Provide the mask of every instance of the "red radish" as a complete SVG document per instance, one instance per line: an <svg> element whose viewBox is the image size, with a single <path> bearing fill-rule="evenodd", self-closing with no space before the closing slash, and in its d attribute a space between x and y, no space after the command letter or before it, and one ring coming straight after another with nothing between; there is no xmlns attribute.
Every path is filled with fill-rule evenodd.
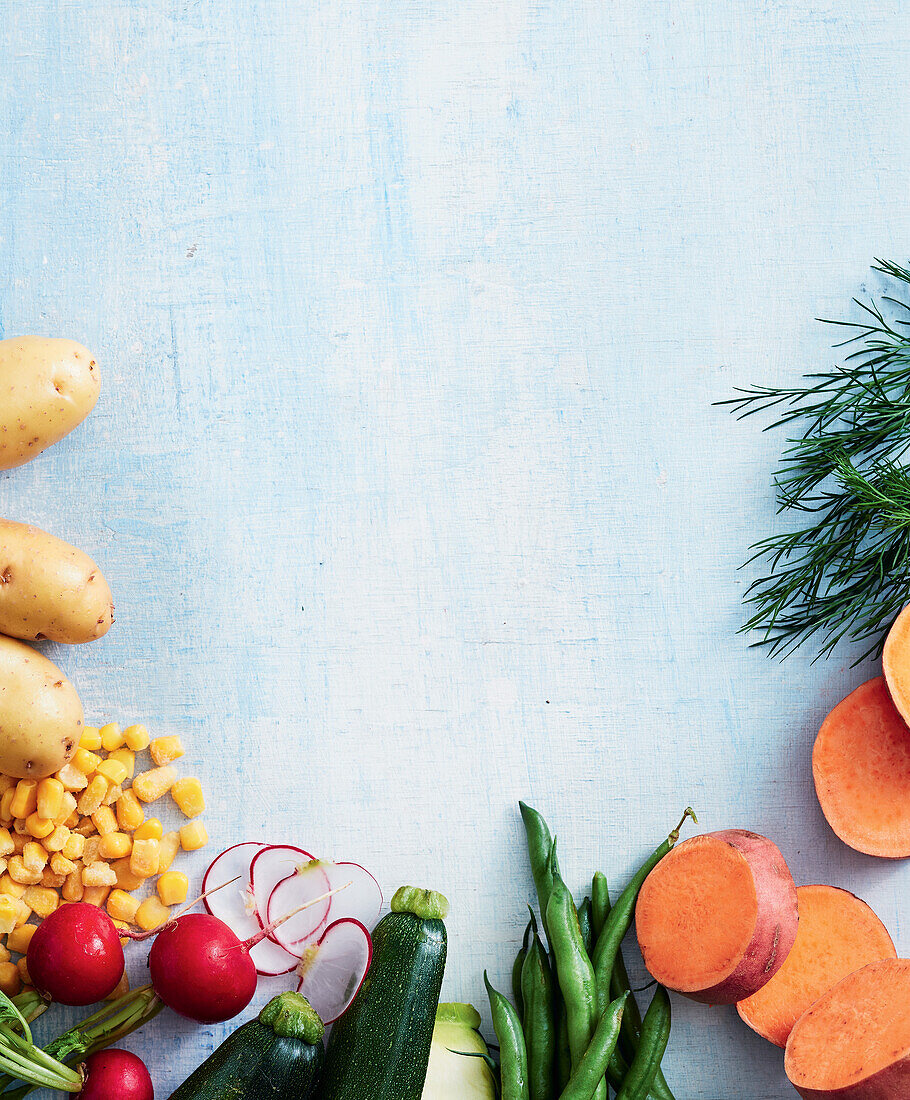
<svg viewBox="0 0 910 1100"><path fill-rule="evenodd" d="M58 1003L74 1006L84 1006L103 1000L116 988L124 973L124 956L119 932L106 912L98 907L85 903L72 903L61 907L42 921L32 937L27 950L27 968L33 983L40 992Z"/></svg>
<svg viewBox="0 0 910 1100"><path fill-rule="evenodd" d="M277 884L269 898L266 916L268 921L298 905L311 896L344 887L344 893L331 899L321 923L316 923L318 909L308 910L284 924L273 933L271 938L298 956L304 946L322 933L328 923L329 907L334 922L343 919L352 919L368 927L374 925L382 906L382 892L375 878L360 865L352 863L334 863L312 861L299 867L295 873Z"/></svg>
<svg viewBox="0 0 910 1100"><path fill-rule="evenodd" d="M116 1049L106 1049L90 1055L85 1061L85 1083L76 1100L154 1100L153 1084L148 1070L142 1060L128 1051Z"/></svg>
<svg viewBox="0 0 910 1100"><path fill-rule="evenodd" d="M249 1004L256 990L257 972L250 952L277 927L297 914L295 910L243 941L220 919L210 914L183 914L158 929L149 957L152 985L163 1002L179 1014L202 1023L220 1022L234 1017ZM324 897L317 897L300 908L324 902Z"/></svg>
<svg viewBox="0 0 910 1100"><path fill-rule="evenodd" d="M251 864L260 851L270 847L260 842L243 842L225 850L210 865L203 880L204 905L209 914L220 919L242 940L255 938L265 922L260 919L251 891ZM289 953L269 938L262 938L251 950L251 957L258 973L268 977L293 972L299 957ZM292 850L296 861L312 858L300 848ZM287 875L287 864L283 862L281 875Z"/></svg>
<svg viewBox="0 0 910 1100"><path fill-rule="evenodd" d="M345 1012L361 987L372 960L372 941L367 928L356 919L346 918L335 922L326 929L318 942L305 948L297 972L300 977L297 991L303 994L326 1025L334 1022Z"/></svg>

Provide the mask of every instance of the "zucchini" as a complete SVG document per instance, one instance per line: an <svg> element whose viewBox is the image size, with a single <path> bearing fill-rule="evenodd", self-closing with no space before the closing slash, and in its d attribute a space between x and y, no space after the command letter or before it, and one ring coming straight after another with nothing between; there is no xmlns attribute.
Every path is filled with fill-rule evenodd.
<svg viewBox="0 0 910 1100"><path fill-rule="evenodd" d="M373 959L366 978L347 1012L334 1024L328 1046L321 1100L420 1100L426 1075L446 957L447 941L444 919L449 906L442 894L403 886L392 899L391 912L379 922L373 933Z"/></svg>
<svg viewBox="0 0 910 1100"><path fill-rule="evenodd" d="M309 1100L315 1095L324 1062L324 1024L306 999L297 993L285 992L272 999L255 1019L241 1026L171 1094L170 1100Z"/></svg>

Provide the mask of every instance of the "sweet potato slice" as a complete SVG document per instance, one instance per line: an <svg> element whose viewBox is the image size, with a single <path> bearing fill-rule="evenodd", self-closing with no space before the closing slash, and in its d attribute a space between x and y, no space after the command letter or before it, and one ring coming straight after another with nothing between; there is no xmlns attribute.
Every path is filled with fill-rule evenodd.
<svg viewBox="0 0 910 1100"><path fill-rule="evenodd" d="M897 956L891 938L883 924L867 904L847 891L826 885L808 885L797 888L799 923L795 944L779 971L762 989L737 1005L738 1014L756 1033L783 1048L796 1021L821 996L846 976L871 962Z"/></svg>
<svg viewBox="0 0 910 1100"><path fill-rule="evenodd" d="M882 656L883 670L892 700L905 722L910 723L910 604L900 612L887 635Z"/></svg>
<svg viewBox="0 0 910 1100"><path fill-rule="evenodd" d="M786 1047L785 1067L788 1078L804 1100L906 1100L910 1095L910 959L890 959L872 963L849 975L825 994L800 1017L792 1031Z"/></svg>
<svg viewBox="0 0 910 1100"><path fill-rule="evenodd" d="M893 703L884 679L880 677L863 683L835 707L822 724L813 750L813 773L817 795L824 815L838 837L855 850L880 857L899 858L910 856L910 731Z"/></svg>
<svg viewBox="0 0 910 1100"><path fill-rule="evenodd" d="M744 830L729 830L695 837L680 844L655 867L643 885L636 908L637 935L646 967L659 982L696 1000L711 1004L733 1003L752 995L776 973L794 944L798 920L796 885L779 850L769 839Z"/></svg>

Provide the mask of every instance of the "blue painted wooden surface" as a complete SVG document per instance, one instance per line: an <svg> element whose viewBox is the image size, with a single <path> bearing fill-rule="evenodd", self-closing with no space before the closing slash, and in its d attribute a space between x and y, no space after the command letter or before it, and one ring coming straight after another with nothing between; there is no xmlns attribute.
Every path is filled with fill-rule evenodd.
<svg viewBox="0 0 910 1100"><path fill-rule="evenodd" d="M573 887L597 866L621 878L690 801L707 828L743 824L775 837L800 880L839 882L872 901L907 954L907 868L852 855L827 831L810 788L810 743L824 711L863 677L846 652L823 664L769 662L738 636L745 546L774 523L768 479L781 442L711 407L738 383L785 379L834 359L814 315L839 315L864 284L873 254L905 260L910 236L907 23L900 0L665 3L661 0L315 0L300 4L9 0L0 27L0 323L4 332L75 336L98 354L105 390L93 418L49 454L0 479L1 514L32 521L82 546L100 560L117 597L117 627L94 646L57 653L94 717L143 718L157 731L182 732L210 793L209 829L218 846L259 835L366 862L389 889L406 880L442 888L453 900L446 997L482 1000L481 969L505 984L530 891L515 802L527 796L551 817ZM787 1097L780 1056L727 1012L679 1002L666 1072L686 1100ZM151 1063L162 1098L227 1032L163 1018L131 1045Z"/></svg>

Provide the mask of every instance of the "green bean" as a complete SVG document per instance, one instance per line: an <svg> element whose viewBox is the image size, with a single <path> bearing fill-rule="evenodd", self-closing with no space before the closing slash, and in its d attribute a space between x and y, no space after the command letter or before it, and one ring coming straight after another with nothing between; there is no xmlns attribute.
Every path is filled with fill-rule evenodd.
<svg viewBox="0 0 910 1100"><path fill-rule="evenodd" d="M526 832L528 849L533 879L535 884L543 927L549 942L549 934L546 914L551 890L554 872L558 875L558 865L554 855L551 869L550 859L553 846L553 842L549 828L541 814L536 810L520 801L520 810Z"/></svg>
<svg viewBox="0 0 910 1100"><path fill-rule="evenodd" d="M511 978L513 1001L520 1018L524 1016L524 1011L522 999L521 976L524 962L527 957L532 924L536 925L532 911L531 918L526 926L522 946L517 955L513 965Z"/></svg>
<svg viewBox="0 0 910 1100"><path fill-rule="evenodd" d="M500 1049L501 1100L529 1100L527 1052L522 1026L516 1011L507 998L493 988L485 971L484 980L490 1002L493 1025Z"/></svg>
<svg viewBox="0 0 910 1100"><path fill-rule="evenodd" d="M617 1100L645 1100L651 1090L656 1073L659 1068L669 1038L671 1022L671 1007L668 993L663 986L658 986L643 1022L638 1050L617 1096Z"/></svg>
<svg viewBox="0 0 910 1100"><path fill-rule="evenodd" d="M625 993L610 1004L600 1020L589 1045L580 1063L573 1073L570 1081L560 1095L560 1100L593 1100L600 1087L618 1040L625 1002L630 994Z"/></svg>
<svg viewBox="0 0 910 1100"><path fill-rule="evenodd" d="M572 1070L571 1053L569 1048L567 1015L565 1006L559 998L557 998L558 1008L557 1039L557 1054L556 1077L557 1086L560 1092L567 1085L570 1079Z"/></svg>
<svg viewBox="0 0 910 1100"><path fill-rule="evenodd" d="M609 999L611 979L619 947L633 920L636 901L640 890L648 874L674 846L685 821L690 816L696 821L692 808L687 808L679 824L641 866L611 909L595 947L593 961L596 977L597 1012L605 1012Z"/></svg>
<svg viewBox="0 0 910 1100"><path fill-rule="evenodd" d="M528 1057L528 1068L530 1100L551 1100L556 1057L557 1029L553 1013L554 1001L553 979L547 954L541 942L535 924L521 976L521 991L524 1008L523 1024Z"/></svg>
<svg viewBox="0 0 910 1100"><path fill-rule="evenodd" d="M595 943L601 932L608 916L610 909L610 901L607 877L599 871L593 876L591 893L592 909L592 927Z"/></svg>
<svg viewBox="0 0 910 1100"><path fill-rule="evenodd" d="M586 951L590 957L593 947L592 913L591 900L589 897L585 897L581 905L578 909L578 918Z"/></svg>
<svg viewBox="0 0 910 1100"><path fill-rule="evenodd" d="M596 1012L597 996L594 970L585 946L576 908L570 892L555 867L555 858L550 860L550 868L553 879L547 914L550 944L556 958L557 976L566 1010L568 1038L573 1072L577 1069L592 1038L597 1020ZM606 1095L606 1086L602 1082L597 1093L599 1100ZM552 851L555 857L555 842Z"/></svg>

